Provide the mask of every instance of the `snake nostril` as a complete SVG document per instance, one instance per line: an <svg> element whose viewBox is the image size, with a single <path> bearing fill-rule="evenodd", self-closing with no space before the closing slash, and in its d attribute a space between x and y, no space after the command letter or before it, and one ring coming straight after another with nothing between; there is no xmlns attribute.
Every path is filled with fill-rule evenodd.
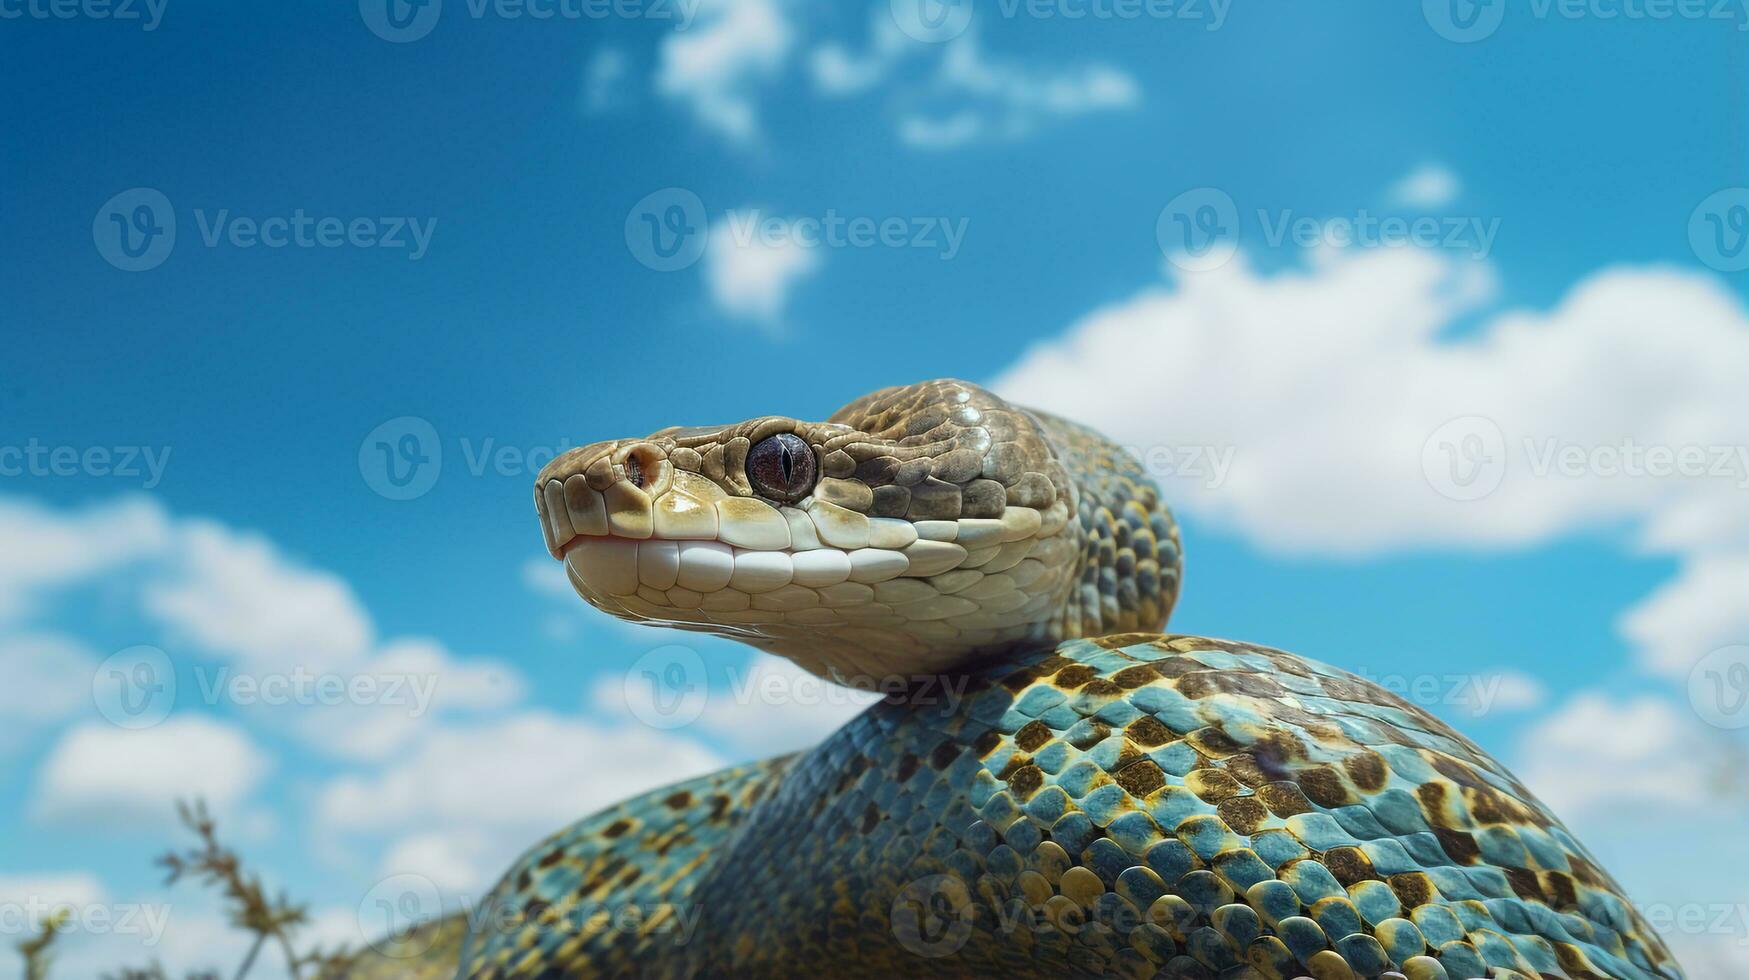
<svg viewBox="0 0 1749 980"><path fill-rule="evenodd" d="M639 489L648 490L660 480L661 467L664 461L663 455L652 446L640 445L629 450L622 464L626 480Z"/></svg>

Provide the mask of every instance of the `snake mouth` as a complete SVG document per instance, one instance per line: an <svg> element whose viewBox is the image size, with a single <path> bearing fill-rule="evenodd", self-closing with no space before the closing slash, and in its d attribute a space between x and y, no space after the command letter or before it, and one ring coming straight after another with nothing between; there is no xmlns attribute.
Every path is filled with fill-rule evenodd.
<svg viewBox="0 0 1749 980"><path fill-rule="evenodd" d="M809 636L863 630L872 646L898 635L955 631L989 631L1016 620L1036 620L1054 600L1044 592L1058 592L1049 569L1066 567L1064 538L1037 539L1041 521L1036 511L1012 508L1003 518L920 522L864 516L810 496L790 505L731 495L694 473L669 472L656 497L622 477L597 490L583 473L544 475L535 498L549 552L564 562L573 588L589 603L620 618L700 629L755 642L793 630Z"/></svg>

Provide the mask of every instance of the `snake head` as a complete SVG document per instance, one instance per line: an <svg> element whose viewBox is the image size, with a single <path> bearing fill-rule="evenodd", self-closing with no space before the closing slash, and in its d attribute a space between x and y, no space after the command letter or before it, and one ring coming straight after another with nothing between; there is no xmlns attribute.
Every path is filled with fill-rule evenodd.
<svg viewBox="0 0 1749 980"><path fill-rule="evenodd" d="M1086 484L1072 473L1064 458L1097 436L1014 405L966 381L940 380L876 391L845 406L823 423L769 415L727 426L662 429L646 437L599 442L569 451L541 470L533 493L549 552L565 562L571 583L587 602L622 619L725 635L783 656L822 676L854 684L963 668L991 654L1126 624L1107 615L1130 601L1128 628L1158 628L1172 597L1142 603L1134 586L1106 601L1097 571L1089 594L1087 564L1118 561L1111 521L1084 521ZM1148 503L1126 518L1148 534L1145 559L1163 580L1155 539L1170 539L1171 591L1176 594L1176 530L1144 476Z"/></svg>

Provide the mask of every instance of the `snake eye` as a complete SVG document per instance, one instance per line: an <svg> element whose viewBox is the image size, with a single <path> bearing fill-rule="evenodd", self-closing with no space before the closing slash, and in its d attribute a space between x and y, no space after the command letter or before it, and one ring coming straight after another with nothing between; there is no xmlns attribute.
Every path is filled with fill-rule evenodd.
<svg viewBox="0 0 1749 980"><path fill-rule="evenodd" d="M803 440L791 433L780 433L762 440L749 451L745 467L750 484L761 495L781 503L793 502L807 495L814 485L816 466L813 453Z"/></svg>

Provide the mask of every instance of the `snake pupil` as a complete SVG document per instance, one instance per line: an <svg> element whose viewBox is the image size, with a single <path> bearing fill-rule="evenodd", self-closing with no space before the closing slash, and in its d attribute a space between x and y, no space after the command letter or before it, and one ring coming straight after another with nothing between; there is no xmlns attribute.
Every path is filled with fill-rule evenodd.
<svg viewBox="0 0 1749 980"><path fill-rule="evenodd" d="M815 476L815 463L812 451L802 439L791 433L780 433L762 440L750 449L745 466L749 482L756 492L781 504L797 501L811 491Z"/></svg>

